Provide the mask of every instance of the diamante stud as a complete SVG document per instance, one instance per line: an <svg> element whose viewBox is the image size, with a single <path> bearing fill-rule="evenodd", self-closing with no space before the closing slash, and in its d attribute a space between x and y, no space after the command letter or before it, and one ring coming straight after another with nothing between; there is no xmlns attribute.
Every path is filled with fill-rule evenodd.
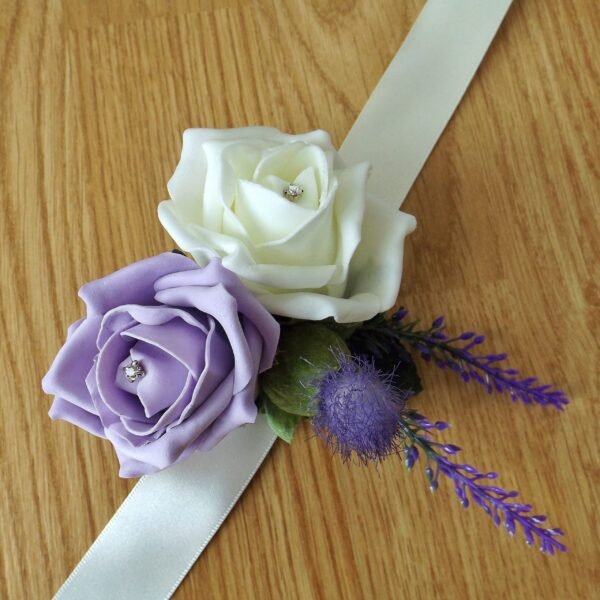
<svg viewBox="0 0 600 600"><path fill-rule="evenodd" d="M294 200L298 198L302 195L304 191L302 187L296 184L288 184L283 191L283 195L289 200Z"/></svg>
<svg viewBox="0 0 600 600"><path fill-rule="evenodd" d="M145 372L140 362L136 360L132 360L130 363L123 368L126 377L130 383L134 382L138 379L144 377L146 373Z"/></svg>

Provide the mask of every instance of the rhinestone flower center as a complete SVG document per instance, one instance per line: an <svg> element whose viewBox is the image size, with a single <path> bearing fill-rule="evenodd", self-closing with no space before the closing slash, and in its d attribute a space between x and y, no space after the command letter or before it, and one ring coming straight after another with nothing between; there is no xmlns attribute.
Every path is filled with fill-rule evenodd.
<svg viewBox="0 0 600 600"><path fill-rule="evenodd" d="M134 383L138 379L142 378L146 374L140 362L136 360L132 360L130 363L123 368L126 377L130 383Z"/></svg>
<svg viewBox="0 0 600 600"><path fill-rule="evenodd" d="M298 198L303 194L304 190L302 187L296 184L288 184L283 191L283 195L289 200L294 200Z"/></svg>

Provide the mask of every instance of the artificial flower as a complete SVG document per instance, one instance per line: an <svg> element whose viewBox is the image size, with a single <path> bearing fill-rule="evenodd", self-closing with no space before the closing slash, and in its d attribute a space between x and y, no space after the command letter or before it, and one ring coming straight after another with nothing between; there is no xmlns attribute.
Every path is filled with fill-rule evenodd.
<svg viewBox="0 0 600 600"><path fill-rule="evenodd" d="M214 257L221 257L225 267L238 275L272 314L308 320L320 320L331 316L338 322L364 321L390 308L396 300L401 280L404 238L415 228L415 218L391 208L379 199L366 196L369 163L346 166L332 144L328 133L319 130L300 135L289 135L269 127L249 127L236 129L189 129L184 133L181 159L168 185L171 198L159 205L159 219L179 246L190 253L201 266Z"/></svg>
<svg viewBox="0 0 600 600"><path fill-rule="evenodd" d="M130 265L81 288L80 295L87 307L87 315L69 328L67 340L43 380L43 390L56 396L49 413L52 418L65 420L112 442L121 465L120 476L135 477L160 470L187 457L196 450L210 450L227 434L241 425L256 421L257 374L271 367L279 337L279 325L238 279L216 259L201 269L190 259L176 253L166 253Z"/></svg>

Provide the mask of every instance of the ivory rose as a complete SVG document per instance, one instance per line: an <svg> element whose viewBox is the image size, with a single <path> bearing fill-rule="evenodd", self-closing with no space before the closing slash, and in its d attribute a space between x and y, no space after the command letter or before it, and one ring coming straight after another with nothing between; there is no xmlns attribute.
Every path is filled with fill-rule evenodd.
<svg viewBox="0 0 600 600"><path fill-rule="evenodd" d="M170 198L159 205L159 220L179 246L190 253L201 266L214 257L221 257L224 267L237 274L272 314L310 320L332 317L339 322L364 321L390 308L396 300L401 278L404 237L416 227L413 217L390 208L378 199L366 196L369 164L345 165L325 132L319 130L300 135L289 135L272 128L250 127L237 129L190 129L184 132L181 159L168 185Z"/></svg>

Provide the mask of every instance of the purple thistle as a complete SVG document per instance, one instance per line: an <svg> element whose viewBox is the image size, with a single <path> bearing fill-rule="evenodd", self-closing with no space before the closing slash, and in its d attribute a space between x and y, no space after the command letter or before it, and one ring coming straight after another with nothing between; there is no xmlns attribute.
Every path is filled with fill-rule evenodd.
<svg viewBox="0 0 600 600"><path fill-rule="evenodd" d="M371 362L355 357L343 355L339 357L339 368L328 372L320 381L316 398L318 405L316 413L312 421L315 432L334 451L340 454L345 461L351 458L353 454L363 463L373 460L380 460L398 451L397 436L408 393L400 391L391 384L391 376L386 376L376 369Z"/></svg>
<svg viewBox="0 0 600 600"><path fill-rule="evenodd" d="M395 340L403 340L417 350L423 359L428 362L434 362L440 369L448 368L460 375L464 382L474 381L484 387L490 394L494 392L509 394L513 402L518 399L527 404L535 403L545 406L552 406L561 411L568 402L566 394L550 385L540 385L535 377L521 378L518 370L498 366L498 362L505 361L507 354L496 354L478 355L472 353L472 349L484 342L485 337L468 331L450 339L444 332L444 317L438 317L427 330L416 330L417 321L406 323L402 322L408 313L404 308L393 315L391 321L378 322L373 325L377 332Z"/></svg>
<svg viewBox="0 0 600 600"><path fill-rule="evenodd" d="M497 478L499 474L492 472L485 473L468 464L453 463L440 453L451 455L459 452L460 448L451 444L441 444L431 441L429 431L446 429L447 424L440 422L432 423L414 411L409 411L402 416L399 433L403 441L402 450L405 454L405 466L410 469L418 459L420 452L424 453L428 460L425 473L432 491L438 489L438 480L440 473L454 482L455 492L463 507L467 508L470 503L469 497L499 526L503 522L506 530L512 536L516 534L517 525L521 526L528 545L533 545L536 537L541 551L553 555L556 551L565 552L566 548L557 538L565 534L559 528L547 528L543 526L547 516L530 514L533 510L531 505L510 501L518 496L518 491L508 491L500 487L484 483Z"/></svg>

